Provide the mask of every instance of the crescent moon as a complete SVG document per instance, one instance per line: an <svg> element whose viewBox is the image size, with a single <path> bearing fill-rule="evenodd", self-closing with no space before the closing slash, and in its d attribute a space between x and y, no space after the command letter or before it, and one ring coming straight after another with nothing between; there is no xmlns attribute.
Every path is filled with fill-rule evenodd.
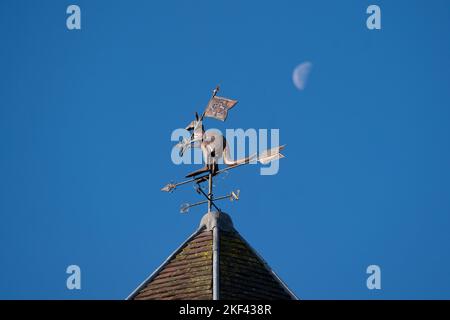
<svg viewBox="0 0 450 320"><path fill-rule="evenodd" d="M312 67L312 63L308 61L300 64L295 68L292 75L292 79L295 86L298 90L304 90L305 87Z"/></svg>

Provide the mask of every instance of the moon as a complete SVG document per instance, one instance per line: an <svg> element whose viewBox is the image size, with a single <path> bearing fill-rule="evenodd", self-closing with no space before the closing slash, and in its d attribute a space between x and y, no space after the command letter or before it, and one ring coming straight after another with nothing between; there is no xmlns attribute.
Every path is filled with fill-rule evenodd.
<svg viewBox="0 0 450 320"><path fill-rule="evenodd" d="M298 65L294 70L292 75L292 79L294 84L297 89L301 91L304 90L312 67L312 63L308 61L307 61Z"/></svg>

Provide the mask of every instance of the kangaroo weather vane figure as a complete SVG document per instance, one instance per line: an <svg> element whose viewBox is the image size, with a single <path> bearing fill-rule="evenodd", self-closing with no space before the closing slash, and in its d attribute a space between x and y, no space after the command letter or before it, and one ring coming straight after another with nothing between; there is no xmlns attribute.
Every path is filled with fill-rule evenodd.
<svg viewBox="0 0 450 320"><path fill-rule="evenodd" d="M217 211L221 211L214 202L225 199L239 200L239 190L233 191L226 195L214 198L212 193L213 185L213 177L238 167L254 162L258 162L262 164L266 164L284 157L280 152L284 149L284 145L274 147L259 154L254 154L241 159L232 160L227 142L224 136L217 132L206 132L203 125L203 119L206 117L214 118L218 120L225 121L228 115L228 111L236 105L237 100L216 96L220 89L218 85L213 91L212 95L204 111L200 117L196 111L195 118L186 128L191 134L189 139L182 139L177 145L181 157L190 148L200 148L202 152L202 158L205 164L204 167L187 175L189 179L176 183L169 183L160 190L167 192L172 192L178 187L190 183L195 183L195 190L207 199L191 204L186 203L181 206L181 213L187 213L190 208L203 204L208 204L208 213L213 206ZM208 192L204 191L200 185L205 182L208 182ZM219 167L219 160L222 159L226 167L221 169Z"/></svg>

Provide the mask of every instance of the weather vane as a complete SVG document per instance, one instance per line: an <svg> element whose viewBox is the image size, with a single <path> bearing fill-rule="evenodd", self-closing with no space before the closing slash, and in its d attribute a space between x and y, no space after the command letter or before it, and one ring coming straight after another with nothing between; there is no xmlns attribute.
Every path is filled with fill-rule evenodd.
<svg viewBox="0 0 450 320"><path fill-rule="evenodd" d="M181 157L190 148L200 148L202 152L202 158L206 166L185 176L187 180L175 183L169 183L160 190L167 192L172 192L178 187L186 184L193 183L196 191L207 199L192 204L186 203L181 205L181 213L186 213L193 207L204 204L208 204L208 213L214 207L217 211L221 211L218 207L215 202L226 199L233 201L239 200L240 190L233 191L226 195L218 197L213 197L213 177L224 173L241 166L246 165L252 162L258 162L262 164L266 164L284 157L280 152L285 146L277 146L258 154L254 154L244 158L236 160L230 159L230 151L226 140L224 136L217 132L206 132L203 123L203 119L207 117L225 121L228 115L228 111L237 104L237 100L216 96L220 89L218 85L213 91L212 95L204 111L200 117L196 111L195 118L186 128L191 134L189 139L182 139L177 145ZM208 181L208 193L202 189L202 184ZM219 160L222 159L226 167L219 169Z"/></svg>

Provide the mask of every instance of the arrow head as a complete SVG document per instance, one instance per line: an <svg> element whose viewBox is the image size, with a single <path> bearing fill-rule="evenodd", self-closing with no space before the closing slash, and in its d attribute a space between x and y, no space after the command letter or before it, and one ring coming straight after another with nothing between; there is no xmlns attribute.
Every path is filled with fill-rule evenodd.
<svg viewBox="0 0 450 320"><path fill-rule="evenodd" d="M184 213L182 214L188 213L190 208L190 204L188 203L183 203L180 207L180 213Z"/></svg>
<svg viewBox="0 0 450 320"><path fill-rule="evenodd" d="M173 190L177 187L175 186L177 185L170 183L168 184L161 189L161 191L168 192L170 193L174 191Z"/></svg>

